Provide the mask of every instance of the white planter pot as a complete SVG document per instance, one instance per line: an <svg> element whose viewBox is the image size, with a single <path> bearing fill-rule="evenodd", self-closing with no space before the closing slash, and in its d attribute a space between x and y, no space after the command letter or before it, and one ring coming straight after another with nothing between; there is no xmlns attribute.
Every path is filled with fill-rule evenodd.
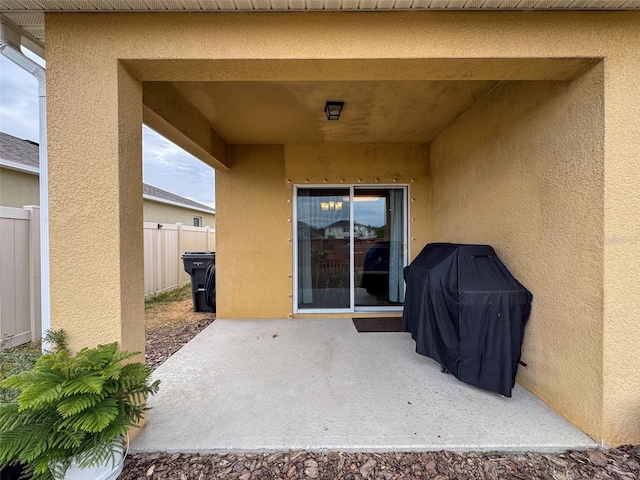
<svg viewBox="0 0 640 480"><path fill-rule="evenodd" d="M124 466L125 454L121 451L119 452L114 452L114 455L104 464L93 467L81 468L74 461L66 472L63 480L116 480L122 471Z"/></svg>
<svg viewBox="0 0 640 480"><path fill-rule="evenodd" d="M112 454L104 463L96 466L82 468L78 466L76 460L72 460L71 464L63 476L58 475L55 467L51 469L55 480L116 480L122 471L124 466L124 462L128 449L128 437L127 439L127 451L124 450L123 442L119 440L114 442Z"/></svg>

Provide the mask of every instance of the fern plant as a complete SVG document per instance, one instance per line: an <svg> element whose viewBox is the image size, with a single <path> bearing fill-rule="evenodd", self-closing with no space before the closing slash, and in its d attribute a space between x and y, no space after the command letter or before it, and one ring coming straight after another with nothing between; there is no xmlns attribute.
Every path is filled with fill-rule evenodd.
<svg viewBox="0 0 640 480"><path fill-rule="evenodd" d="M42 354L42 341L36 341L19 347L9 348L8 341L4 340L0 342L0 382L13 375L32 369L34 364ZM46 353L52 353L66 348L66 333L62 330L47 330L43 338L45 344L47 349ZM14 400L17 395L17 391L0 386L0 403L7 402Z"/></svg>
<svg viewBox="0 0 640 480"><path fill-rule="evenodd" d="M149 384L150 371L146 365L138 363L126 363L135 353L119 352L116 343L80 350L75 356L64 350L41 356L31 370L10 377L1 383L2 387L17 390L19 396L13 401L0 404L0 468L17 463L26 465L27 477L36 480L49 480L53 478L51 467L56 465L56 477L67 470L74 459L81 468L98 465L111 457L114 443L120 441L131 426L138 425L147 409L146 398L158 392L159 380Z"/></svg>

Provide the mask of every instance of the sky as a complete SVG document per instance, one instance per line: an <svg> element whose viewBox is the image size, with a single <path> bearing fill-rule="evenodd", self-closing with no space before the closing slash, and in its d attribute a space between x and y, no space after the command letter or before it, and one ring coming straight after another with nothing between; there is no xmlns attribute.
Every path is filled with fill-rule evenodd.
<svg viewBox="0 0 640 480"><path fill-rule="evenodd" d="M215 208L215 174L214 170L146 126L143 126L143 182L203 204ZM0 131L26 140L39 141L37 80L0 54ZM364 202L354 205L356 221L366 225L379 226L385 223L385 203L381 202ZM328 223L348 218L348 207L342 212L327 216ZM26 55L43 65L43 60L25 50Z"/></svg>
<svg viewBox="0 0 640 480"><path fill-rule="evenodd" d="M143 182L211 207L215 207L215 177L214 170L144 125L143 130ZM37 83L34 77L0 54L0 131L26 140L39 141L39 105ZM43 65L43 61L26 50L26 55Z"/></svg>

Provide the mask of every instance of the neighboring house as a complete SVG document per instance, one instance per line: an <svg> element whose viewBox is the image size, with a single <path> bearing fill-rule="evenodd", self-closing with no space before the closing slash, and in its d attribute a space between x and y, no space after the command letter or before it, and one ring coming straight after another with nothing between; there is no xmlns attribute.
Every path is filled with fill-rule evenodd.
<svg viewBox="0 0 640 480"><path fill-rule="evenodd" d="M342 220L328 225L324 228L324 239L343 239L351 237L350 223L347 219L346 221Z"/></svg>
<svg viewBox="0 0 640 480"><path fill-rule="evenodd" d="M27 205L39 205L39 169L38 144L29 140L24 140L0 131L0 206L4 206L20 208ZM143 184L143 214L144 222L163 223L180 223L191 226L206 226L215 227L215 209L147 184Z"/></svg>
<svg viewBox="0 0 640 480"><path fill-rule="evenodd" d="M27 205L39 205L39 161L38 154L39 148L37 143L27 140L23 140L0 131L0 206L20 208Z"/></svg>
<svg viewBox="0 0 640 480"><path fill-rule="evenodd" d="M143 216L145 222L164 223L178 223L199 227L209 226L215 229L215 210L209 207L199 203L171 193L156 187L147 184L143 184Z"/></svg>
<svg viewBox="0 0 640 480"><path fill-rule="evenodd" d="M324 232L324 238L329 239L342 239L349 238L352 236L357 239L372 239L376 238L376 228L354 222L353 227L353 232L351 232L350 221L339 221L325 227Z"/></svg>
<svg viewBox="0 0 640 480"><path fill-rule="evenodd" d="M25 42L47 50L48 131L52 325L67 329L72 348L112 339L131 351L144 351L143 266L139 256L142 234L137 225L143 205L138 186L142 182L140 128L144 123L216 169L217 272L216 301L221 318L270 318L371 315L352 304L335 312L312 298L319 261L308 224L320 229L337 220L321 210L322 203L350 200L366 190L388 199L386 240L397 247L389 262L406 264L429 242L491 243L511 271L534 295L518 381L591 436L608 444L640 443L640 185L640 11L597 11L640 8L638 0L551 1L437 0L374 2L297 1L151 2L129 0L85 2L70 13L66 2L47 1L46 14L38 2L14 0L4 10ZM339 121L329 120L322 110L336 101L345 102ZM68 275L86 269L87 251L107 252L90 258L99 275ZM271 10L263 13L202 13L206 10ZM355 12L281 11L277 9L376 10Z"/></svg>

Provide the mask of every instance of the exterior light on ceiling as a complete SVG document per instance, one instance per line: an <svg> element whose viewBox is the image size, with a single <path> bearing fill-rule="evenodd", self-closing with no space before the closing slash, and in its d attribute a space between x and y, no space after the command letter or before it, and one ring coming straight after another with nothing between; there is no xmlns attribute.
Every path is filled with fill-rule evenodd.
<svg viewBox="0 0 640 480"><path fill-rule="evenodd" d="M326 101L324 110L328 120L339 120L344 103L345 102Z"/></svg>

